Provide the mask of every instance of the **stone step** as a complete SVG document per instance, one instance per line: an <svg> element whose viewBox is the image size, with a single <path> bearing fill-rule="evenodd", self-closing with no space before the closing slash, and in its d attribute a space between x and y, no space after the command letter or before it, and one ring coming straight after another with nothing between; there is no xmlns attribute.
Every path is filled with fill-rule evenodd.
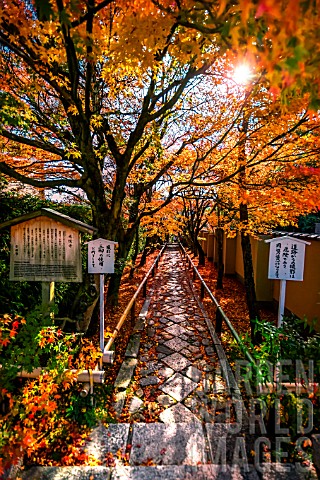
<svg viewBox="0 0 320 480"><path fill-rule="evenodd" d="M103 479L122 480L178 480L182 479L189 480L199 479L218 480L236 480L240 479L253 480L283 480L287 479L298 480L309 477L301 474L290 465L271 464L265 463L261 465L257 464L258 471L251 465L257 460L257 456L250 456L250 452L254 451L254 439L237 429L236 424L225 424L177 423L154 423L110 424L107 429L103 424L92 431L86 445L85 450L89 455L94 457L96 462L103 465L98 467L35 467L27 470L17 477L26 480L62 480L69 479L98 480Z"/></svg>
<svg viewBox="0 0 320 480"><path fill-rule="evenodd" d="M177 479L183 478L234 479L247 478L251 480L260 479L264 480L285 479L300 480L309 476L312 470L307 470L306 474L300 473L302 465L297 464L297 470L292 465L287 465L263 463L261 466L257 463L259 474L250 466L254 461L258 462L260 447L259 440L236 423L220 424L194 422L189 419L187 423L178 423L174 422L158 423L110 424L107 428L102 425L93 431L87 446L86 451L102 462L110 451L114 455L118 452L129 453L128 461L130 466L136 468L147 465L162 466L155 477L141 476L142 479L166 478L161 472L170 472L170 466L173 472L181 472L187 475L188 469L183 467L199 467L196 477L176 477ZM136 472L144 472L144 470L128 470L133 479L140 478ZM202 477L209 467L212 468L212 476ZM118 477L111 478L131 478L131 476ZM221 470L223 466L227 472ZM244 473L248 467L249 471Z"/></svg>
<svg viewBox="0 0 320 480"><path fill-rule="evenodd" d="M180 403L164 410L161 415L163 423L147 423L139 422L131 424L127 423L110 424L105 426L101 424L92 431L86 443L85 448L86 453L102 463L108 454L116 455L119 451L123 454L130 452L130 465L140 465L152 460L155 464L168 465L178 465L183 464L196 465L200 463L220 463L224 461L230 464L237 456L241 457L245 448L247 457L250 458L249 452L254 451L254 437L250 435L236 423L224 424L202 423L194 416L186 415L184 410L188 410Z"/></svg>
<svg viewBox="0 0 320 480"><path fill-rule="evenodd" d="M106 428L103 424L92 431L85 447L85 451L97 460L102 463L109 452L115 457L118 452L130 454L129 462L132 466L145 465L151 462L156 465L181 465L185 464L194 465L207 463L208 455L208 450L206 442L205 432L200 422L195 423L155 423L111 424Z"/></svg>
<svg viewBox="0 0 320 480"><path fill-rule="evenodd" d="M185 464L192 465L207 463L207 452L205 435L202 426L200 423L136 423L133 427L132 444L130 458L130 465L140 465L145 464L150 461L157 465L181 465Z"/></svg>
<svg viewBox="0 0 320 480"><path fill-rule="evenodd" d="M106 467L100 466L93 467L81 466L74 466L72 467L32 467L31 469L27 470L21 475L17 478L21 478L24 480L67 480L71 479L86 480L111 480L111 469Z"/></svg>
<svg viewBox="0 0 320 480"><path fill-rule="evenodd" d="M124 466L120 465L111 468L105 467L88 467L84 466L70 467L35 467L23 473L22 480L70 480L74 479L83 480L300 480L310 478L309 476L299 474L293 466L272 464L266 471L259 474L251 464L245 468L241 468L237 466L224 466L207 464L205 465L176 465L166 466L162 465L154 466Z"/></svg>
<svg viewBox="0 0 320 480"><path fill-rule="evenodd" d="M103 465L107 456L117 459L117 453L128 457L129 464L133 466L146 465L151 462L156 465L194 465L210 463L215 464L241 465L253 462L261 448L259 441L236 423L226 424L203 423L199 421L175 422L169 417L164 419L166 423L127 423L111 424L107 426L101 425L94 429L88 438L84 448L86 453ZM164 413L171 411L169 407Z"/></svg>

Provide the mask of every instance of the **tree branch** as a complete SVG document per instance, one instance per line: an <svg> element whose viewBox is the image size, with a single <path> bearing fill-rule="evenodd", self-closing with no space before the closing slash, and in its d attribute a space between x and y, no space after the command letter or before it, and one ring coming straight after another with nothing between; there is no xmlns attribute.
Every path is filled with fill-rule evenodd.
<svg viewBox="0 0 320 480"><path fill-rule="evenodd" d="M92 48L88 37L87 55L87 66L86 70L85 89L85 114L89 122L91 112L90 105L91 89L91 85L93 73L93 68L90 56L92 53ZM94 0L89 0L88 5L88 9L86 31L88 36L92 35L93 29L93 22L94 12L93 14L94 6Z"/></svg>
<svg viewBox="0 0 320 480"><path fill-rule="evenodd" d="M0 129L0 136L2 135L4 137L8 139L16 142L34 147L54 154L59 156L63 158L65 154L64 150L62 150L52 145L43 143L39 141L20 136L7 131L7 130Z"/></svg>
<svg viewBox="0 0 320 480"><path fill-rule="evenodd" d="M39 188L47 188L62 187L64 186L78 188L82 187L83 183L81 179L77 180L68 179L50 180L39 180L32 178L26 176L18 172L13 168L9 166L4 162L0 162L0 172L25 184L33 186Z"/></svg>
<svg viewBox="0 0 320 480"><path fill-rule="evenodd" d="M82 16L77 20L73 21L71 24L71 28L74 28L82 24L87 21L90 14L93 14L94 15L107 6L113 3L115 3L115 0L104 0L89 12Z"/></svg>
<svg viewBox="0 0 320 480"><path fill-rule="evenodd" d="M70 29L65 25L67 24L61 21L61 15L64 9L63 0L55 0L60 14L60 20L62 32L65 41L67 58L68 65L72 91L73 99L76 104L78 108L79 113L83 112L81 104L78 99L78 89L80 73L79 74L78 62L75 48L74 44L70 35Z"/></svg>

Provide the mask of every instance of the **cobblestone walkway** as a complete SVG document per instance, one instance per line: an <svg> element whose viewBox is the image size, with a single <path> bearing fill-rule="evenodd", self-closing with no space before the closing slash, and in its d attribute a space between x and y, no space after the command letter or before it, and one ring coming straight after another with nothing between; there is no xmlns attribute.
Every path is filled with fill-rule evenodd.
<svg viewBox="0 0 320 480"><path fill-rule="evenodd" d="M162 258L155 278L147 320L147 325L142 334L134 381L131 391L124 410L129 414L131 420L139 421L184 422L214 422L225 421L225 413L218 413L226 407L225 385L220 373L218 360L206 322L191 289L183 261L178 248L172 246L167 248Z"/></svg>

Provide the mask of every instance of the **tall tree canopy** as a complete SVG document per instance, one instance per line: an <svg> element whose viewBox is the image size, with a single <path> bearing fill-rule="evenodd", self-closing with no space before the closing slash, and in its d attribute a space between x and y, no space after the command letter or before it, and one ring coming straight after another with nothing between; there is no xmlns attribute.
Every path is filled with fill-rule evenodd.
<svg viewBox="0 0 320 480"><path fill-rule="evenodd" d="M34 1L11 0L0 3L0 56L1 150L0 173L37 187L83 190L92 207L94 220L100 235L119 242L119 258L126 258L139 221L138 206L143 197L148 198L152 189L173 160L162 156L161 140L165 133L170 113L181 105L185 91L196 78L205 73L216 57L212 43L197 34L179 26L174 16L164 15L153 2L127 1Z"/></svg>
<svg viewBox="0 0 320 480"><path fill-rule="evenodd" d="M305 52L316 32L316 2L298 2L293 19L289 22L286 15L294 0L277 2L272 0L253 2L166 0L0 0L0 173L36 187L83 192L92 207L94 222L102 236L119 242L119 259L126 259L136 231L143 217L156 212L176 194L174 184L189 184L196 173L198 180L208 165L200 161L192 166L197 154L194 144L200 139L199 127L205 123L196 117L212 115L214 102L207 80L223 83L218 62L234 61L242 55L264 64L275 87L282 86L285 78L296 79L296 64L304 67L304 75L298 78L310 80L312 65L307 64ZM202 143L208 150L201 159L210 159L209 154L228 133L229 111L214 111L219 125L220 141L208 139ZM296 12L307 14L313 28L307 27ZM281 59L285 51L293 61L284 63ZM206 110L204 100L211 95L210 109ZM282 21L284 26L283 35L277 35ZM274 71L280 72L279 78L272 78ZM155 209L151 202L156 191ZM205 129L206 138L211 134Z"/></svg>

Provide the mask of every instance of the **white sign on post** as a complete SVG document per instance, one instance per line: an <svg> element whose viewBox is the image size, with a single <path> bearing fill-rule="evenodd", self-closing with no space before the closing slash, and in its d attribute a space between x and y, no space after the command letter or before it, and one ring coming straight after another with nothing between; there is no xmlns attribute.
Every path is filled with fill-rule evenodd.
<svg viewBox="0 0 320 480"><path fill-rule="evenodd" d="M100 274L100 347L102 352L104 352L104 273L114 273L114 247L118 243L100 238L88 242L88 273L95 274Z"/></svg>
<svg viewBox="0 0 320 480"><path fill-rule="evenodd" d="M305 250L305 246L311 243L288 236L266 240L265 242L270 244L269 260L268 279L279 279L280 281L279 312L278 313L278 327L281 327L282 323L282 318L284 314L285 298L286 280L299 281L303 281Z"/></svg>
<svg viewBox="0 0 320 480"><path fill-rule="evenodd" d="M100 238L88 242L88 273L98 273L102 274L107 273L114 273L114 247L118 243Z"/></svg>
<svg viewBox="0 0 320 480"><path fill-rule="evenodd" d="M268 278L272 279L286 280L303 281L305 250L305 246L310 243L301 240L286 236L284 237L265 241L270 244L269 265Z"/></svg>

